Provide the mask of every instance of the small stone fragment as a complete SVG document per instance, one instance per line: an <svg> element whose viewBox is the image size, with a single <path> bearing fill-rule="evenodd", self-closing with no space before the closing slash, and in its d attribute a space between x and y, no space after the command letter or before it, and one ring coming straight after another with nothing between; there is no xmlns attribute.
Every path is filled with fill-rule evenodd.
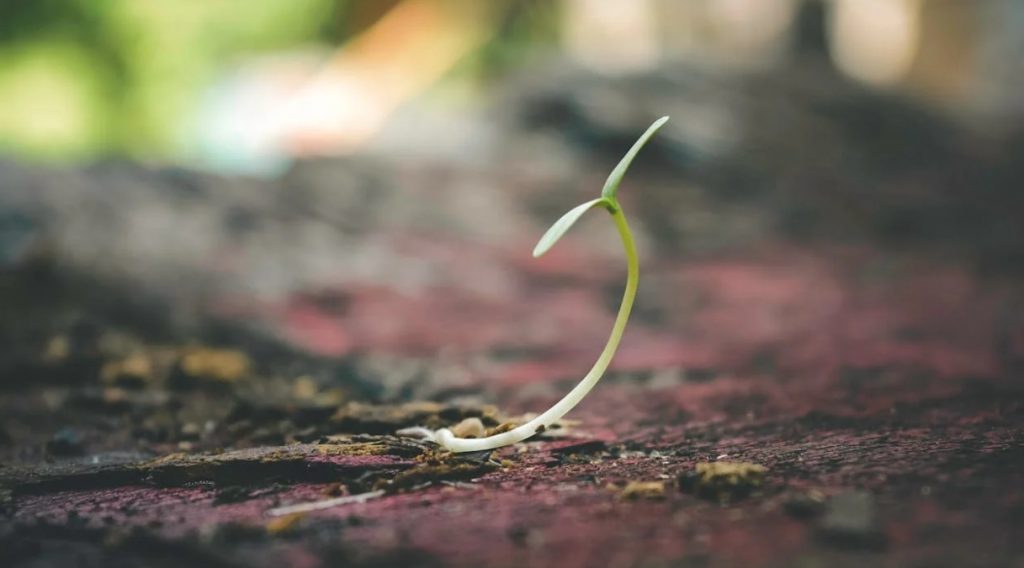
<svg viewBox="0 0 1024 568"><path fill-rule="evenodd" d="M831 498L825 506L825 512L818 527L818 535L823 541L840 548L877 550L885 547L885 536L878 520L874 496L870 492L857 490L839 494Z"/></svg>
<svg viewBox="0 0 1024 568"><path fill-rule="evenodd" d="M475 417L471 417L463 420L450 429L456 437L463 438L479 438L484 436L485 432L485 428L481 420Z"/></svg>

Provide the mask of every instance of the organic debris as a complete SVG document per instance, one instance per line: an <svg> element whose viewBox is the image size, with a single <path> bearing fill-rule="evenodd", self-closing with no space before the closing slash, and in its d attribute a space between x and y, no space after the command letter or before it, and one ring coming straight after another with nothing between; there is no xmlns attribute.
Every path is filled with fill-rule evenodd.
<svg viewBox="0 0 1024 568"><path fill-rule="evenodd" d="M374 488L395 492L442 482L464 481L471 480L501 468L502 464L494 461L491 457L493 452L489 451L457 454L446 450L432 449L423 453L416 459L417 465L399 473L392 479L379 479Z"/></svg>
<svg viewBox="0 0 1024 568"><path fill-rule="evenodd" d="M447 405L429 402L417 402L394 405L375 405L353 402L340 407L329 419L330 425L338 431L372 434L391 434L403 428L422 426L433 429L453 425L470 418L476 418L485 426L494 426L499 424L497 409L487 406L482 407Z"/></svg>
<svg viewBox="0 0 1024 568"><path fill-rule="evenodd" d="M265 526L268 535L273 536L279 536L294 532L306 514L299 512L280 516L268 522Z"/></svg>
<svg viewBox="0 0 1024 568"><path fill-rule="evenodd" d="M181 371L189 377L227 383L237 381L250 373L251 362L246 354L236 350L197 347L188 349L184 352L180 362Z"/></svg>
<svg viewBox="0 0 1024 568"><path fill-rule="evenodd" d="M683 490L707 499L711 499L726 504L744 498L763 485L767 469L763 466L756 464L744 462L715 461L698 463L692 471L682 474L679 478L679 485Z"/></svg>
<svg viewBox="0 0 1024 568"><path fill-rule="evenodd" d="M517 427L521 423L514 421L505 421L498 425L491 428L488 428L485 432L485 436L491 436L509 431Z"/></svg>
<svg viewBox="0 0 1024 568"><path fill-rule="evenodd" d="M663 499L665 496L665 482L661 481L630 481L619 493L620 498L625 499Z"/></svg>

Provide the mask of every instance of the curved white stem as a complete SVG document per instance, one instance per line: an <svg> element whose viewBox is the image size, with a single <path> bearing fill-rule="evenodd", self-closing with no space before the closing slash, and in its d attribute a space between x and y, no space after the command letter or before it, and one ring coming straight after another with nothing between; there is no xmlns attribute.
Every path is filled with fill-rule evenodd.
<svg viewBox="0 0 1024 568"><path fill-rule="evenodd" d="M483 438L458 438L448 429L442 429L432 433L431 440L453 452L464 452L489 450L519 442L545 430L575 407L590 391L600 379L608 367L619 345L633 305L638 285L638 261L634 242L625 217L617 202L609 201L608 206L619 232L626 253L627 263L627 280L621 304L608 341L594 365L576 387L549 409L532 420L509 431Z"/></svg>

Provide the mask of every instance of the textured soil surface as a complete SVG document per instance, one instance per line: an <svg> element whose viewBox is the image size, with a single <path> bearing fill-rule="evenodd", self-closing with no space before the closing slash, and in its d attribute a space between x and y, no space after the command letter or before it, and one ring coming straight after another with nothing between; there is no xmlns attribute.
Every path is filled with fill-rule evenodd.
<svg viewBox="0 0 1024 568"><path fill-rule="evenodd" d="M113 162L69 171L0 162L0 562L6 566L642 566L1014 566L1024 564L1024 302L1019 164L1010 159L1022 138L979 139L927 113L822 77L734 82L706 76L697 88L658 77L632 83L640 94L580 77L578 88L513 96L493 131L496 146L464 160L374 156L298 164L282 181L228 179ZM604 344L621 291L624 268L610 223L596 214L541 260L528 257L533 241L562 210L595 194L617 155L654 115L676 116L621 188L642 247L640 298L613 369L567 420L526 442L494 452L454 456L394 433L408 426L448 427L475 416L491 429L548 407L576 382ZM687 113L735 120L693 133ZM594 108L628 96L636 116ZM331 499L320 510L292 513L282 507Z"/></svg>

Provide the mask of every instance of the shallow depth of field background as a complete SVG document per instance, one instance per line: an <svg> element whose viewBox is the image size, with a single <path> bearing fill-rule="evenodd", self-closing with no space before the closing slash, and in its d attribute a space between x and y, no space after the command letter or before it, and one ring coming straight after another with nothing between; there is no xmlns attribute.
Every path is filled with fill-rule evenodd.
<svg viewBox="0 0 1024 568"><path fill-rule="evenodd" d="M0 2L0 153L24 159L62 163L121 157L262 175L281 173L292 158L375 150L425 152L474 146L487 128L489 101L508 79L556 61L567 61L628 82L628 76L684 60L732 73L770 73L810 50L822 51L841 73L874 89L904 94L980 129L1005 127L1007 120L1018 121L1022 112L1024 8L1012 0L965 2L953 0L709 0L705 2L580 0L471 2L452 0L260 0L256 1L50 0L31 2ZM679 121L701 121L702 116L682 116Z"/></svg>

